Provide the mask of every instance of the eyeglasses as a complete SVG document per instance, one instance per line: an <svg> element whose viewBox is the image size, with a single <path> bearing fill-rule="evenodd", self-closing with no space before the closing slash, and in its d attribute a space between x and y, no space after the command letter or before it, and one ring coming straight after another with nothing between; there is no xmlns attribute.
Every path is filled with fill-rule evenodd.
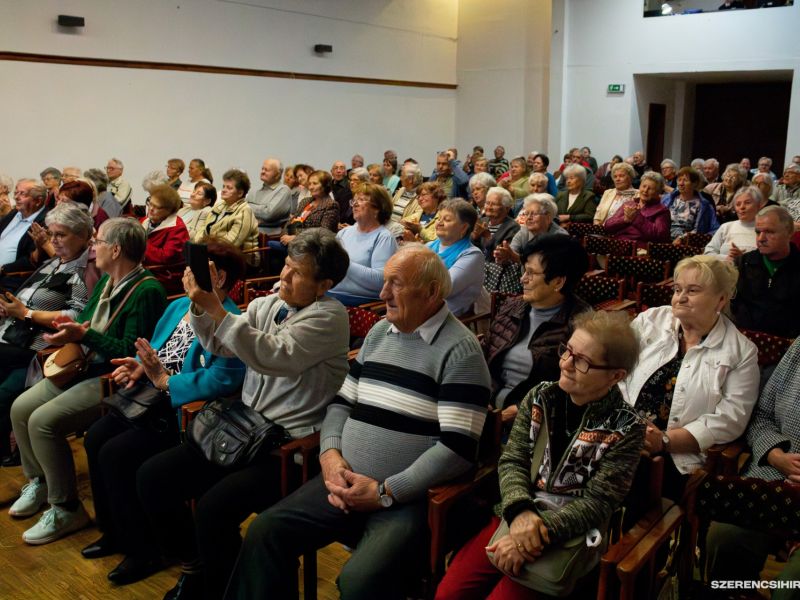
<svg viewBox="0 0 800 600"><path fill-rule="evenodd" d="M560 360L564 362L572 358L574 367L579 373L586 374L590 369L605 370L616 370L618 367L603 365L597 365L592 363L585 357L575 353L565 344L561 342L558 349Z"/></svg>
<svg viewBox="0 0 800 600"><path fill-rule="evenodd" d="M356 205L357 204L369 204L371 200L367 199L354 198L349 201L351 207Z"/></svg>
<svg viewBox="0 0 800 600"><path fill-rule="evenodd" d="M525 213L526 217L539 216L546 216L549 214L545 211L525 211Z"/></svg>
<svg viewBox="0 0 800 600"><path fill-rule="evenodd" d="M164 206L155 204L151 202L153 201L149 198L146 200L146 204L149 208L158 210L166 208Z"/></svg>
<svg viewBox="0 0 800 600"><path fill-rule="evenodd" d="M112 243L106 240L99 238L95 237L93 240L93 244L97 245L98 244L105 244L112 245Z"/></svg>

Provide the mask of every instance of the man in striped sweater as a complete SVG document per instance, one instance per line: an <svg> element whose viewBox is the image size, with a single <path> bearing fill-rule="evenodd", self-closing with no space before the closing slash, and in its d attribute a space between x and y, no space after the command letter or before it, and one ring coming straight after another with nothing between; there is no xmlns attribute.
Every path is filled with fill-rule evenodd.
<svg viewBox="0 0 800 600"><path fill-rule="evenodd" d="M386 320L379 322L370 332L341 389L328 409L321 431L321 474L260 516L250 525L226 598L297 598L297 556L340 540L356 548L337 581L343 598L404 598L403 589L427 555L426 489L464 473L473 464L489 401L490 377L476 337L449 312L443 300L450 292L451 283L446 267L432 251L416 243L403 247L386 263L381 297L387 304Z"/></svg>

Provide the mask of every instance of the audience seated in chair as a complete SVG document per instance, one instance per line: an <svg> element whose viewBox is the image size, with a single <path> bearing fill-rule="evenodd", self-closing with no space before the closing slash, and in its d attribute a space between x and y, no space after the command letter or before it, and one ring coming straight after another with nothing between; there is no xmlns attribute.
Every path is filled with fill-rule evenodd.
<svg viewBox="0 0 800 600"><path fill-rule="evenodd" d="M670 237L676 243L686 234L690 232L713 234L719 227L715 209L710 200L699 192L702 181L702 177L698 171L690 167L683 167L678 171L677 180L677 188L662 199L662 204L670 211L671 221Z"/></svg>
<svg viewBox="0 0 800 600"><path fill-rule="evenodd" d="M620 386L627 402L648 421L645 449L652 453L666 453L664 496L677 501L681 498L687 476L703 465L706 450L712 445L731 442L743 434L757 398L759 377L757 349L724 314L736 286L737 272L731 264L706 256L694 256L682 260L676 267L672 305L652 308L638 315L632 324L639 338L639 362Z"/></svg>
<svg viewBox="0 0 800 600"><path fill-rule="evenodd" d="M591 223L594 219L597 206L596 198L591 190L585 189L586 179L586 168L580 165L568 165L564 170L563 175L565 182L565 189L559 192L555 200L558 210L559 224L563 226L567 223Z"/></svg>
<svg viewBox="0 0 800 600"><path fill-rule="evenodd" d="M614 187L605 191L597 207L594 217L593 222L598 225L602 225L621 210L624 204L632 200L636 194L636 190L632 185L633 179L637 177L636 172L630 164L622 162L613 166L611 170Z"/></svg>
<svg viewBox="0 0 800 600"><path fill-rule="evenodd" d="M217 201L205 218L197 227L193 242L202 242L206 235L221 238L229 242L247 254L247 262L252 266L258 266L260 259L259 254L254 252L246 252L258 248L258 227L256 218L245 199L250 187L250 180L246 173L237 169L231 169L223 174L223 185L220 195L221 201Z"/></svg>
<svg viewBox="0 0 800 600"><path fill-rule="evenodd" d="M640 182L638 193L632 198L627 199L615 213L604 221L603 226L607 234L619 239L634 241L638 248L645 248L649 242L662 243L670 243L670 227L671 219L669 211L659 202L664 189L664 180L661 175L652 171L648 171L642 175Z"/></svg>
<svg viewBox="0 0 800 600"><path fill-rule="evenodd" d="M240 317L227 311L217 294L201 291L190 271L183 278L191 302L190 323L203 348L219 356L237 356L247 366L241 401L284 428L295 439L318 431L327 405L341 386L347 371L348 319L344 306L324 294L345 276L349 257L330 231L314 228L299 233L291 242L278 293L252 301ZM253 512L261 512L281 497L279 465L265 452L233 470L212 464L195 448L185 443L149 458L138 471L138 487L140 499L165 556L179 559L183 568L179 581L165 598L221 598L240 547L240 524ZM197 500L193 517L185 501ZM211 281L217 281L213 268Z"/></svg>
<svg viewBox="0 0 800 600"><path fill-rule="evenodd" d="M178 422L175 409L189 402L229 395L240 389L246 369L239 359L216 356L202 346L189 320L190 299L184 296L172 302L156 325L151 342L139 338L135 344L137 357L116 358L111 361L117 367L111 377L120 388L144 384L165 391L164 399L139 420L132 423L114 409L90 427L84 441L87 456L97 525L103 536L82 550L83 557L91 559L121 552L125 557L107 576L111 582L120 585L136 582L163 567L155 535L139 500L136 487L137 470L147 459L179 443ZM217 272L215 293L227 312L239 315L238 307L226 294L245 273L245 263L240 251L228 242L212 238L207 241L209 260L214 262Z"/></svg>
<svg viewBox="0 0 800 600"><path fill-rule="evenodd" d="M506 300L490 324L490 328L481 343L492 378L492 405L502 410L502 421L508 426L513 421L522 398L534 386L544 381L552 381L558 378L558 347L572 335L574 317L590 308L584 301L574 295L574 289L588 268L588 257L579 243L567 236L555 235L543 235L524 247L521 258L524 268L522 276L523 295Z"/></svg>
<svg viewBox="0 0 800 600"><path fill-rule="evenodd" d="M217 199L217 190L212 184L201 181L196 184L187 204L179 210L178 215L183 221L189 233L189 237L192 241L197 238L200 225L205 221Z"/></svg>
<svg viewBox="0 0 800 600"><path fill-rule="evenodd" d="M800 333L800 251L790 240L794 230L794 224L791 216L785 208L770 206L762 209L756 216L755 225L757 248L738 257L735 264L740 272L736 295L732 303L733 316L738 327L789 337L797 337Z"/></svg>
<svg viewBox="0 0 800 600"><path fill-rule="evenodd" d="M61 316L76 318L85 306L89 295L84 279L90 244L93 233L92 221L87 212L72 202L61 204L47 214L45 221L52 237L54 257L46 261L20 286L15 295L9 292L0 297L0 379L0 456L4 459L10 455L9 440L11 425L9 413L12 403L25 389L27 368L36 353L49 345L44 339L44 333L53 331L53 320ZM19 465L19 447L14 458L8 460Z"/></svg>
<svg viewBox="0 0 800 600"><path fill-rule="evenodd" d="M18 276L7 276L8 273L32 271L34 267L30 257L35 248L35 242L28 232L33 223L40 224L44 223L47 212L45 205L46 189L32 179L23 178L17 181L14 194L15 208L0 220L0 234L7 234L0 237L0 283L7 289L14 290L21 284L23 279Z"/></svg>
<svg viewBox="0 0 800 600"><path fill-rule="evenodd" d="M575 318L575 330L559 352L560 379L556 382L541 382L524 397L499 464L501 503L489 524L457 553L437 591L436 600L457 600L537 597L518 577L524 578L526 563L533 563L551 549L577 537L586 545L585 537L595 530L605 539L611 514L627 495L643 447L645 424L624 401L617 385L634 366L638 352L637 341L624 313L586 312ZM598 564L604 542L576 568L586 575Z"/></svg>
<svg viewBox="0 0 800 600"><path fill-rule="evenodd" d="M355 224L341 229L337 234L337 238L349 255L350 259L347 276L327 293L347 306L355 306L366 303L377 301L383 282L383 270L387 260L397 251L397 243L395 238L386 226L391 214L392 206L390 196L384 187L373 184L363 184L355 188L355 193L351 201Z"/></svg>
<svg viewBox="0 0 800 600"><path fill-rule="evenodd" d="M722 260L734 262L743 254L756 249L756 242L755 223L756 215L764 205L764 199L757 187L748 185L740 188L736 191L731 203L735 220L729 220L721 225L705 248L704 254L714 256Z"/></svg>
<svg viewBox="0 0 800 600"><path fill-rule="evenodd" d="M447 306L456 317L471 312L483 289L484 271L485 260L481 251L470 242L470 233L474 227L477 219L477 213L472 205L460 198L453 198L442 203L439 209L439 220L436 226L437 239L427 244L441 259L449 271L451 282L450 292L445 299Z"/></svg>
<svg viewBox="0 0 800 600"><path fill-rule="evenodd" d="M330 405L322 427L321 442L322 474L256 518L249 528L225 598L297 597L297 556L344 538L355 551L337 579L343 597L382 598L405 598L404 589L425 561L427 544L426 493L428 488L464 473L473 464L489 398L489 375L476 338L452 315L444 303L450 284L448 272L434 252L418 245L405 245L387 262L382 297L387 303L387 317L372 328L334 402Z"/></svg>
<svg viewBox="0 0 800 600"><path fill-rule="evenodd" d="M488 190L484 204L484 214L478 218L471 234L472 243L483 251L486 262L494 262L494 250L504 243L508 243L520 229L520 225L510 216L510 212L514 205L514 199L508 191L499 187L493 187Z"/></svg>
<svg viewBox="0 0 800 600"><path fill-rule="evenodd" d="M147 217L141 222L148 237L143 264L154 267L169 267L183 263L184 246L189 239L188 231L178 212L182 207L182 201L174 188L165 183L151 188L147 204ZM168 269L156 271L156 276L169 293L174 293L181 289L180 278L180 265L177 271Z"/></svg>
<svg viewBox="0 0 800 600"><path fill-rule="evenodd" d="M50 507L36 524L23 534L23 541L35 545L49 543L87 525L89 518L79 499L72 453L65 439L68 434L85 429L97 418L101 395L101 375L111 371L110 359L131 356L135 352L134 343L138 338L151 336L156 322L166 307L166 296L163 288L141 264L145 252L146 234L140 223L127 217L106 220L94 240L97 251L97 265L105 274L97 284L86 306L75 320L65 314L52 320L59 331L43 335L46 342L52 344L80 343L94 353L87 370L76 377L67 389L59 388L47 379L41 380L18 397L12 406L11 417L15 436L20 448L23 472L28 482L8 512L12 516L21 518L33 516L48 502Z"/></svg>
<svg viewBox="0 0 800 600"><path fill-rule="evenodd" d="M259 232L269 235L279 235L282 227L289 218L291 207L291 190L281 180L283 169L282 163L277 158L267 158L262 165L260 173L260 178L263 184L259 190L251 190L247 198L247 202L257 219Z"/></svg>

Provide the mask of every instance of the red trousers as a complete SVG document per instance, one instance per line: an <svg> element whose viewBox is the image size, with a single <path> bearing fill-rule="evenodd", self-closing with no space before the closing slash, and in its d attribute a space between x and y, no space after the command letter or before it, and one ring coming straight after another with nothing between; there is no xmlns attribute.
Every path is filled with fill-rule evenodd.
<svg viewBox="0 0 800 600"><path fill-rule="evenodd" d="M501 572L490 562L485 549L500 522L500 517L493 517L488 525L474 537L456 554L436 592L435 600L530 600L537 597L536 592L515 582Z"/></svg>

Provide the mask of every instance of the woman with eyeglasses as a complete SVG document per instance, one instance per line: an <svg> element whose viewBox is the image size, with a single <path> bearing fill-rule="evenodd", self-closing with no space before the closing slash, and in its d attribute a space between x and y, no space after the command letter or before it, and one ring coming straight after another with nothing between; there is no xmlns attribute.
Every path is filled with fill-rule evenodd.
<svg viewBox="0 0 800 600"><path fill-rule="evenodd" d="M151 267L175 265L183 263L183 253L185 244L189 241L189 231L178 213L183 206L182 200L175 189L166 183L151 188L147 204L147 217L141 222L147 234L147 243L145 253L144 264ZM154 273L169 294L181 291L182 268L176 271L158 270Z"/></svg>
<svg viewBox="0 0 800 600"><path fill-rule="evenodd" d="M643 444L645 424L624 402L617 384L624 379L636 363L638 344L625 313L588 312L577 315L569 340L558 349L559 380L539 382L523 399L498 466L501 500L491 521L456 554L436 593L436 600L475 600L487 598L538 598L534 590L513 579L524 574L526 566L567 540L592 533L604 537L609 520L629 491ZM582 573L589 573L600 559L599 549L578 567ZM532 465L537 447L541 449L541 462Z"/></svg>
<svg viewBox="0 0 800 600"><path fill-rule="evenodd" d="M86 526L91 521L79 498L73 456L65 437L76 431L84 431L97 418L101 397L101 376L112 371L111 359L129 356L136 352L135 342L139 337L149 338L167 305L164 289L142 265L146 243L145 231L135 219L113 217L102 224L94 240L97 267L104 272L83 310L74 318L68 314L59 315L50 321L58 331L43 334L44 341L50 345L79 344L93 354L87 369L62 388L47 379L40 380L18 396L11 408L11 418L15 436L20 449L23 471L27 482L9 511L11 517L24 518L36 515L47 503L51 504L39 520L23 534L23 540L30 545L47 544Z"/></svg>
<svg viewBox="0 0 800 600"><path fill-rule="evenodd" d="M639 314L632 323L639 338L639 363L620 385L624 398L642 416L648 420L645 447L651 454L662 453L666 455L664 490L665 496L677 500L681 498L687 476L704 464L706 450L712 445L734 441L744 432L757 399L759 383L758 354L755 345L740 333L726 314L738 280L738 272L732 264L707 255L699 255L682 259L675 268L675 283L671 306L655 307Z"/></svg>
<svg viewBox="0 0 800 600"><path fill-rule="evenodd" d="M397 243L392 233L385 226L392 213L392 201L386 189L382 186L366 183L356 187L351 203L355 225L341 229L336 236L349 255L350 261L346 277L329 291L328 295L337 299L347 306L354 306L378 300L383 283L383 269L386 262L397 251Z"/></svg>
<svg viewBox="0 0 800 600"><path fill-rule="evenodd" d="M494 407L501 409L503 422L509 424L513 421L522 398L535 385L543 381L554 381L559 375L557 348L559 344L565 342L572 333L572 319L578 314L590 309L589 305L575 295L574 290L589 266L588 255L581 245L566 235L544 235L527 244L520 252L523 267L521 296L510 297L502 304L481 343L492 377L492 397Z"/></svg>

